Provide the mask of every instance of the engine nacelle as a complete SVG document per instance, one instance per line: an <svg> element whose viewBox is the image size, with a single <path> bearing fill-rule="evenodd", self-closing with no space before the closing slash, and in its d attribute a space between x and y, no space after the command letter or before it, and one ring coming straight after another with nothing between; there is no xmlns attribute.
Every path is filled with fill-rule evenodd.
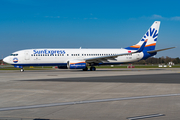
<svg viewBox="0 0 180 120"><path fill-rule="evenodd" d="M72 69L85 69L87 66L85 61L75 60L71 60L67 62L67 68Z"/></svg>

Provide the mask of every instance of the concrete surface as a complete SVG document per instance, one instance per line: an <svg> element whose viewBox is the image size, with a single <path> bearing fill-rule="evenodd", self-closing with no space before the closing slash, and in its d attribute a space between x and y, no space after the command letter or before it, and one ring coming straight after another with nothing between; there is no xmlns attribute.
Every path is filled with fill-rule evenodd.
<svg viewBox="0 0 180 120"><path fill-rule="evenodd" d="M18 71L0 71L0 108L34 105L48 104L55 103L79 101L94 100L101 99L118 98L142 96L176 94L180 94L180 68L174 68L163 69L165 68L158 69L99 69L96 71L66 70L27 71L22 73ZM163 97L139 99L105 102L91 103L49 107L30 109L4 111L0 111L0 119L32 119L38 118L49 119L72 120L124 120L131 117L155 114L164 114L164 116L149 118L149 120L176 120L180 118L180 96L171 96L167 97Z"/></svg>

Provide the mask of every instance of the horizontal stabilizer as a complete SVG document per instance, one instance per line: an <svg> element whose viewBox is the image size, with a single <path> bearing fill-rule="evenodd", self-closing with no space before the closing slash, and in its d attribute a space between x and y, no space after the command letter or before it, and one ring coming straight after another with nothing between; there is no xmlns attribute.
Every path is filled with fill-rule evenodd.
<svg viewBox="0 0 180 120"><path fill-rule="evenodd" d="M159 50L147 51L149 53L153 53L166 50L175 48L177 47L169 47L171 48L159 49Z"/></svg>

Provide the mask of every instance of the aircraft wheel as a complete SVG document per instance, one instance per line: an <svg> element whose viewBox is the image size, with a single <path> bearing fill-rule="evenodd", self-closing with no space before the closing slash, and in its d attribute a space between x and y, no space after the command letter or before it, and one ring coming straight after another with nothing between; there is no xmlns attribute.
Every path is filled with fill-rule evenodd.
<svg viewBox="0 0 180 120"><path fill-rule="evenodd" d="M96 71L96 68L94 67L90 67L90 71Z"/></svg>
<svg viewBox="0 0 180 120"><path fill-rule="evenodd" d="M20 72L24 72L24 69L21 69Z"/></svg>

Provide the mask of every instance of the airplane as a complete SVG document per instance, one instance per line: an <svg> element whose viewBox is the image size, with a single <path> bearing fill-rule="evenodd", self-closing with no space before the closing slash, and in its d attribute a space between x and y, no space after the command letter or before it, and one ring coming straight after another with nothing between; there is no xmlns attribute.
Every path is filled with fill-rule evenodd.
<svg viewBox="0 0 180 120"><path fill-rule="evenodd" d="M155 48L159 31L160 23L160 21L155 21L142 38L137 44L125 48L117 49L81 49L83 48L75 49L28 49L17 51L8 56L3 59L3 61L14 66L14 67L19 68L21 72L24 72L23 66L58 66L59 69L83 69L81 70L86 71L88 70L88 66L90 66L90 71L95 71L96 67L94 66L109 65L116 65L126 63L130 63L142 60L144 60L157 54L157 52L174 48L176 47L172 47L163 49L155 50Z"/></svg>

